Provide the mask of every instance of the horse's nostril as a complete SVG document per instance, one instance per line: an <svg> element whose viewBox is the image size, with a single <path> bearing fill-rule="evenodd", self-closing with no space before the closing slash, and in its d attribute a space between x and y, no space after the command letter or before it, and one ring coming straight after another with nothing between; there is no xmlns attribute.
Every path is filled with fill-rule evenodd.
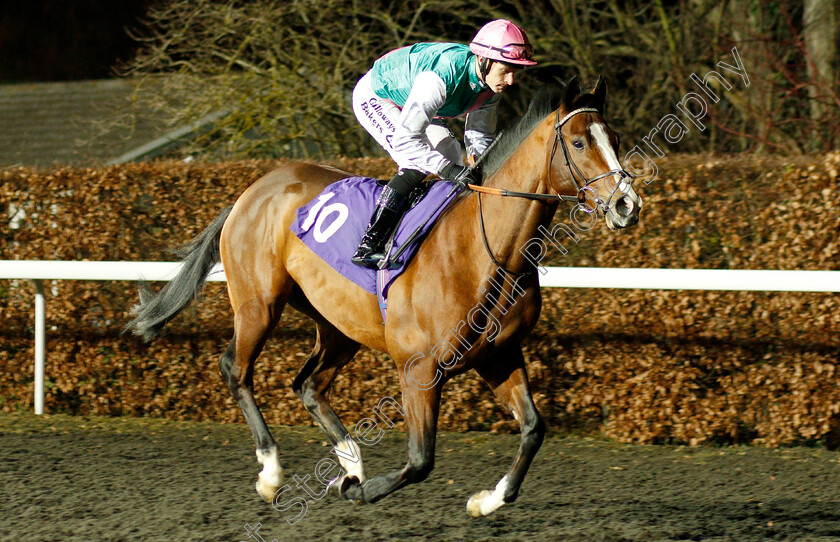
<svg viewBox="0 0 840 542"><path fill-rule="evenodd" d="M625 196L620 198L616 202L615 207L615 211L618 215L623 217L627 217L631 215L634 209L634 202Z"/></svg>

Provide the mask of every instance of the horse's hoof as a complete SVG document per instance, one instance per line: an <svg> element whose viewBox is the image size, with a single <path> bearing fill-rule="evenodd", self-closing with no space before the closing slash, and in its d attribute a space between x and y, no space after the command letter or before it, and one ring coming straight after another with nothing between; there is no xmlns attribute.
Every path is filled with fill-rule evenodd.
<svg viewBox="0 0 840 542"><path fill-rule="evenodd" d="M493 494L488 490L484 490L474 495L468 500L467 507L467 511L470 516L475 517L482 517L486 514L481 513L481 502L486 498Z"/></svg>
<svg viewBox="0 0 840 542"><path fill-rule="evenodd" d="M258 480L256 483L256 490L262 499L269 503L273 503L274 494L283 486L284 477L281 471L277 485L268 481L260 475L258 475Z"/></svg>
<svg viewBox="0 0 840 542"><path fill-rule="evenodd" d="M364 502L362 485L356 476L344 476L340 482L339 491L340 496L356 504L361 504Z"/></svg>

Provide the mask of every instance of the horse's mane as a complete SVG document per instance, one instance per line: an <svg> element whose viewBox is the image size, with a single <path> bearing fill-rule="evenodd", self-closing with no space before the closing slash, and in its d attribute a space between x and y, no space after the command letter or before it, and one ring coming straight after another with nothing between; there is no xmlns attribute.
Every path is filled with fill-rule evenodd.
<svg viewBox="0 0 840 542"><path fill-rule="evenodd" d="M541 87L530 103L527 111L511 128L503 132L484 158L481 168L483 178L487 178L501 167L539 123L560 106L564 95L564 87L553 86ZM593 106L596 98L591 94L587 93L579 95L575 100L573 108Z"/></svg>
<svg viewBox="0 0 840 542"><path fill-rule="evenodd" d="M502 133L484 158L482 165L482 176L486 178L500 168L509 158L522 142L545 117L560 106L563 95L563 89L554 85L546 87L541 87L530 103L527 112L511 127Z"/></svg>

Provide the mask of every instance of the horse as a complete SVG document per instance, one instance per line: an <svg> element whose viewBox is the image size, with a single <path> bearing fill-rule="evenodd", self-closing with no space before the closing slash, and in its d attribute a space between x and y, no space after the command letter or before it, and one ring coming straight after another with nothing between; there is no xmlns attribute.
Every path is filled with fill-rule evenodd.
<svg viewBox="0 0 840 542"><path fill-rule="evenodd" d="M517 498L524 477L543 440L546 428L531 395L520 341L534 328L541 310L540 286L533 255L521 248L546 232L561 201L575 202L575 213L593 222L601 216L610 230L635 225L643 204L617 157L618 137L603 118L607 87L602 77L590 92L582 93L577 79L537 94L524 115L484 155L481 168L484 183L469 186L442 214L401 276L390 287L385 322L376 297L343 277L308 249L289 229L297 210L318 196L326 186L351 174L337 169L305 162L287 162L260 178L185 248L182 270L156 295L145 286L127 329L149 340L160 333L165 325L196 298L211 268L221 260L234 317L234 335L218 365L254 436L257 460L262 466L256 481L257 493L271 503L285 481L277 447L254 398L253 373L255 361L287 304L312 318L317 331L314 348L293 382L293 390L328 438L340 462L339 474L331 478L327 488L356 503L373 503L401 488L425 480L433 469L437 425L443 384L455 376L474 368L520 425L521 439L515 459L493 490L480 491L469 498L466 511L473 517L485 516ZM341 422L329 402L330 385L363 344L391 356L399 373L408 457L403 469L367 478L357 443Z"/></svg>

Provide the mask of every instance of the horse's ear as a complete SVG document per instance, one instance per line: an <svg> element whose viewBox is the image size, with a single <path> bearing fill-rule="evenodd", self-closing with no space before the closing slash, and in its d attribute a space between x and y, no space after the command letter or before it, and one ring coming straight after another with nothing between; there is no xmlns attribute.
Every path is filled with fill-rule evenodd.
<svg viewBox="0 0 840 542"><path fill-rule="evenodd" d="M562 101L564 108L567 112L571 110L576 99L580 94L580 85L577 76L573 76L567 84Z"/></svg>
<svg viewBox="0 0 840 542"><path fill-rule="evenodd" d="M597 82L592 92L595 99L595 107L603 113L605 105L607 88L606 82L603 76L599 75Z"/></svg>

